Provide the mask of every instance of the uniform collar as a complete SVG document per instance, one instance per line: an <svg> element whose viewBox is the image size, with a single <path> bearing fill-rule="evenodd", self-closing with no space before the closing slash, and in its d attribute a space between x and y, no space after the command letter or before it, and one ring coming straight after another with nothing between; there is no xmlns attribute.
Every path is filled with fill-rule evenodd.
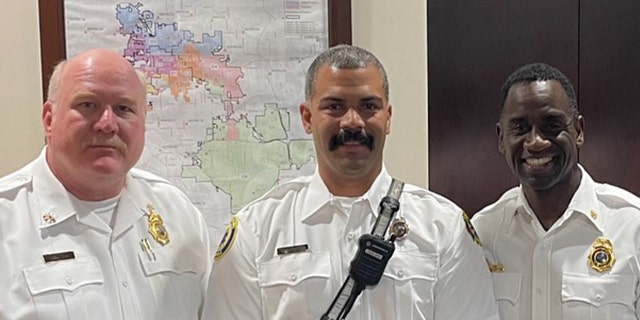
<svg viewBox="0 0 640 320"><path fill-rule="evenodd" d="M321 210L329 206L338 206L335 196L330 193L326 185L320 175L317 167L309 182L308 190L308 194L302 206L301 215L301 221L305 221L318 214L333 214L333 210ZM358 198L356 202L366 201L375 218L378 214L376 209L378 204L385 195L392 179L383 166L381 171L367 192Z"/></svg>
<svg viewBox="0 0 640 320"><path fill-rule="evenodd" d="M38 157L34 162L33 171L33 191L37 204L38 210L31 211L41 230L56 226L76 215L76 210L73 205L71 196L66 190L62 184L53 174L46 161L46 153L47 147L45 146Z"/></svg>
<svg viewBox="0 0 640 320"><path fill-rule="evenodd" d="M34 162L33 171L33 192L37 202L38 210L32 211L41 231L61 224L65 221L75 218L80 223L108 233L113 231L106 223L96 215L80 209L79 204L52 173L46 161L46 146ZM128 228L138 219L145 214L145 206L143 202L150 199L141 198L143 194L135 184L129 183L134 179L129 172L127 182L113 217L114 221L113 235L116 236Z"/></svg>
<svg viewBox="0 0 640 320"><path fill-rule="evenodd" d="M577 164L582 173L581 181L579 186L572 198L566 210L550 230L558 227L574 215L578 215L582 216L593 225L601 232L603 232L603 227L607 216L600 212L595 190L596 185L591 177L582 166ZM516 209L513 214L521 213L525 213L529 215L531 219L537 219L534 214L527 201L521 186L520 186L516 202Z"/></svg>

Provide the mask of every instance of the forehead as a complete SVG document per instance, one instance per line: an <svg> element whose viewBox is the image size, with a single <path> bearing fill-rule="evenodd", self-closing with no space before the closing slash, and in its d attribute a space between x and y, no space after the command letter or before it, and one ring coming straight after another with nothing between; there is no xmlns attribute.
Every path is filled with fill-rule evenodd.
<svg viewBox="0 0 640 320"><path fill-rule="evenodd" d="M328 94L333 95L360 95L364 94L369 95L373 94L380 97L384 97L384 92L382 76L379 70L373 66L369 65L364 68L348 69L341 69L325 64L319 68L315 84L316 95L320 98L324 95Z"/></svg>
<svg viewBox="0 0 640 320"><path fill-rule="evenodd" d="M113 98L124 97L131 99L145 99L146 90L136 72L127 62L120 59L114 59L107 57L99 56L97 57L89 57L70 61L64 70L62 76L62 94L75 94L79 92L91 92L97 94L105 94Z"/></svg>
<svg viewBox="0 0 640 320"><path fill-rule="evenodd" d="M523 82L516 83L510 87L503 108L503 115L508 118L543 113L560 115L564 114L568 116L572 114L567 94L559 81L553 80L539 80L541 81Z"/></svg>

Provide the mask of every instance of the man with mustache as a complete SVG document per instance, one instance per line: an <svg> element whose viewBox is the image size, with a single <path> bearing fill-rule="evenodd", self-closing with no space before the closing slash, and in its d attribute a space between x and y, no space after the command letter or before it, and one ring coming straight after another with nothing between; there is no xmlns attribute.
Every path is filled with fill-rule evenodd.
<svg viewBox="0 0 640 320"><path fill-rule="evenodd" d="M496 128L498 148L521 185L505 192L500 199L477 213L472 220L484 245L485 256L493 273L494 289L502 320L577 320L602 319L640 319L640 253L640 198L615 186L595 182L583 167L578 164L578 149L585 143L584 119L578 110L576 95L567 77L555 68L543 63L535 63L523 66L512 73L502 86L501 113Z"/></svg>
<svg viewBox="0 0 640 320"><path fill-rule="evenodd" d="M51 77L47 99L42 108L42 120L47 144L38 158L18 171L0 179L0 319L198 319L211 266L207 228L202 215L183 193L163 179L150 173L132 168L141 156L145 140L146 84L133 68L131 63L115 52L103 49L91 49L57 65Z"/></svg>
<svg viewBox="0 0 640 320"><path fill-rule="evenodd" d="M383 164L383 151L386 135L390 133L392 108L388 101L389 93L386 72L376 57L364 49L347 45L340 45L323 52L312 63L306 75L305 101L299 106L304 129L313 136L317 158L317 169L313 175L282 183L248 205L233 217L226 234L219 246L208 290L204 319L319 319L328 309L348 275L350 263L357 250L360 237L370 233L379 214L378 206L393 181ZM449 200L416 186L405 185L399 201L394 230L408 233L396 232L395 250L378 283L367 288L359 295L349 314L349 319L474 319L498 319L489 276L480 248L467 233L462 210Z"/></svg>

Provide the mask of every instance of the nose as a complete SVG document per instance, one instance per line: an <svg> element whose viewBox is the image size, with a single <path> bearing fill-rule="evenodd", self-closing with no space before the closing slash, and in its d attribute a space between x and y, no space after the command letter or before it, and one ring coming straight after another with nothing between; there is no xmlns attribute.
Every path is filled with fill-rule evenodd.
<svg viewBox="0 0 640 320"><path fill-rule="evenodd" d="M99 119L94 125L94 130L99 131L105 133L116 133L118 129L117 118L112 108L107 106L102 112Z"/></svg>
<svg viewBox="0 0 640 320"><path fill-rule="evenodd" d="M350 129L362 129L364 126L364 120L358 111L354 108L348 108L341 120L340 124L341 128Z"/></svg>
<svg viewBox="0 0 640 320"><path fill-rule="evenodd" d="M545 136L538 128L534 126L526 137L524 143L524 147L529 150L534 151L539 151L543 150L551 145L551 143Z"/></svg>

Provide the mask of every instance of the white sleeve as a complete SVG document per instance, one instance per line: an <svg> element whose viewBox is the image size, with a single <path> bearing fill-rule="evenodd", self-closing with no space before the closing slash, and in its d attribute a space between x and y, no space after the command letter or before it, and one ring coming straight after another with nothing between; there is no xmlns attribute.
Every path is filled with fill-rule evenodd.
<svg viewBox="0 0 640 320"><path fill-rule="evenodd" d="M453 228L445 239L449 239L441 250L440 268L434 294L435 298L434 312L436 320L464 319L475 320L484 319L499 320L498 311L494 297L491 275L488 270L482 250L466 229L467 228L461 212L453 224Z"/></svg>
<svg viewBox="0 0 640 320"><path fill-rule="evenodd" d="M243 225L241 220L237 219L235 239L231 239L230 246L214 263L208 285L202 319L210 320L215 319L262 319L261 293L258 280L255 253L257 249L255 237L247 224ZM221 243L217 255L218 257L223 247L228 240L227 233Z"/></svg>

